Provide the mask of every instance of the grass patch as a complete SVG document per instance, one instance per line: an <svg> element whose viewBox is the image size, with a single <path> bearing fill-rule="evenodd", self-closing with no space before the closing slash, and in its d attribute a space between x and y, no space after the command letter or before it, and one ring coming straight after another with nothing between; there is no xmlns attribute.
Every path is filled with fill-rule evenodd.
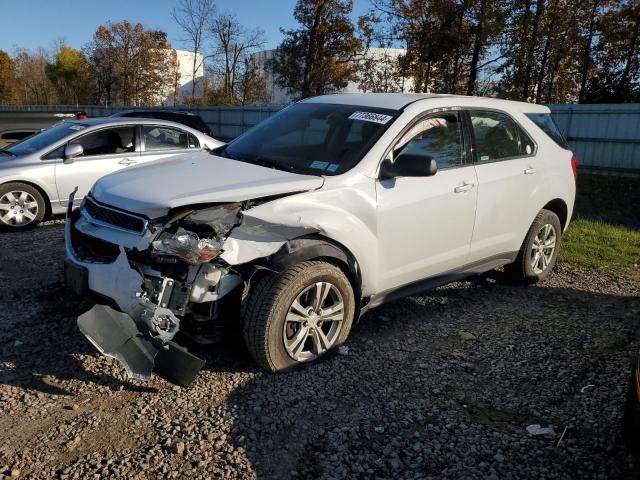
<svg viewBox="0 0 640 480"><path fill-rule="evenodd" d="M640 264L640 231L610 224L600 221L594 221L579 219L571 222L569 227L563 238L563 243L560 253L560 261L595 268L618 272L634 269Z"/></svg>

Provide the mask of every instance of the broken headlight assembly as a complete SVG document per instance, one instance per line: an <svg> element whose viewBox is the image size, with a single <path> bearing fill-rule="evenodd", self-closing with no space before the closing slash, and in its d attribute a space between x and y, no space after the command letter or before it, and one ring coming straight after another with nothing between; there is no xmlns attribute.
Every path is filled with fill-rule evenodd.
<svg viewBox="0 0 640 480"><path fill-rule="evenodd" d="M191 265L199 265L210 261L218 257L223 252L222 247L224 239L231 229L238 223L240 214L240 203L230 203L192 211L178 219L174 224L179 228L172 234L166 232L157 240L151 243L151 253L157 257L176 257Z"/></svg>
<svg viewBox="0 0 640 480"><path fill-rule="evenodd" d="M195 233L181 227L173 234L166 234L151 244L153 254L157 256L166 256L177 257L191 265L197 265L208 262L219 256L222 251L222 246L223 242L217 238L201 238Z"/></svg>

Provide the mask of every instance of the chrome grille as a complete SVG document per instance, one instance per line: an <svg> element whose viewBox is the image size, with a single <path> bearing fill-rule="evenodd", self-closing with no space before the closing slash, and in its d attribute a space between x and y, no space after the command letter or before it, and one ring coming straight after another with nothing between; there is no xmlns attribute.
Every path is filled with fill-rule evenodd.
<svg viewBox="0 0 640 480"><path fill-rule="evenodd" d="M142 234L144 233L147 227L147 220L141 217L126 213L104 205L99 204L90 197L86 197L82 209L83 215L92 223L120 230Z"/></svg>

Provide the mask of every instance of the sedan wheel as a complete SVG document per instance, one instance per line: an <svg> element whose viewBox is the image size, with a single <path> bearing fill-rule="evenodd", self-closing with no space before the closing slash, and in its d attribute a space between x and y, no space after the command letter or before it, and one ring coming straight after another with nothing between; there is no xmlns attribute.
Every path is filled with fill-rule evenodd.
<svg viewBox="0 0 640 480"><path fill-rule="evenodd" d="M0 185L0 230L11 231L16 231L29 229L34 227L44 219L47 210L45 200L40 191L28 184L16 182Z"/></svg>
<svg viewBox="0 0 640 480"><path fill-rule="evenodd" d="M318 282L303 290L292 303L285 318L283 335L285 348L290 357L299 362L311 360L324 353L332 347L338 338L345 313L345 309L342 296L336 286L328 282Z"/></svg>

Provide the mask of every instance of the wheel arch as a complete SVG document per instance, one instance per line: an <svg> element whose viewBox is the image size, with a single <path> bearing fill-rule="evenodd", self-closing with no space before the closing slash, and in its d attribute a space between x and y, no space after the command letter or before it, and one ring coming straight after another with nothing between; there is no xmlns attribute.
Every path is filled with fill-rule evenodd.
<svg viewBox="0 0 640 480"><path fill-rule="evenodd" d="M568 207L565 201L559 198L557 198L550 201L542 207L545 209L551 211L557 215L560 220L561 226L563 231L565 230L568 224Z"/></svg>
<svg viewBox="0 0 640 480"><path fill-rule="evenodd" d="M42 196L45 203L45 218L51 217L52 213L52 207L51 200L46 190L42 186L35 182L29 180L13 179L9 179L0 183L0 187L9 184L24 184L30 186L38 191Z"/></svg>
<svg viewBox="0 0 640 480"><path fill-rule="evenodd" d="M359 265L354 255L342 244L322 235L316 234L291 239L274 255L257 263L271 270L284 271L299 263L311 260L324 260L337 266L346 274L353 287L357 306L361 298L362 276Z"/></svg>

